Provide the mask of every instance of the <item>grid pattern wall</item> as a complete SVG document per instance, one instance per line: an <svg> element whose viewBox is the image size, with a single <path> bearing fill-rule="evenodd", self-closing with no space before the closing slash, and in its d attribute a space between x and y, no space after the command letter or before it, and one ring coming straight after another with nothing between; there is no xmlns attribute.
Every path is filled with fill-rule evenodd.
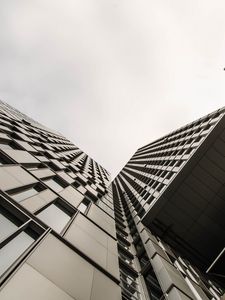
<svg viewBox="0 0 225 300"><path fill-rule="evenodd" d="M69 194L78 195L79 201L70 204L76 207L84 200L95 201L105 194L108 186L110 178L108 172L82 151L61 135L41 127L36 123L30 123L19 113L13 109L11 113L9 111L9 106L1 103L0 138L0 151L1 151L0 164L5 165L1 170L10 170L10 166L17 166L24 170L36 178L33 184L28 184L28 186L21 185L21 187L17 184L7 187L3 187L3 190L17 200L22 205L26 207L27 203L26 199L47 189L55 193L69 202ZM14 118L16 113L17 119ZM42 209L41 205L38 209Z"/></svg>
<svg viewBox="0 0 225 300"><path fill-rule="evenodd" d="M142 221L147 212L151 214L149 210L166 190L181 171L191 159L218 124L224 115L224 109L221 109L179 129L143 147L139 148L115 179L113 182L113 196L115 205L119 253L126 250L126 255L120 256L120 266L121 278L125 270L132 276L132 281L126 282L124 276L122 281L123 287L124 299L139 299L140 295L144 294L151 299L220 299L224 292L223 286L201 271L179 252L179 250L168 245L163 238L153 234L148 228L143 225ZM124 226L121 231L121 226Z"/></svg>
<svg viewBox="0 0 225 300"><path fill-rule="evenodd" d="M130 198L133 203L134 208L141 218L145 213L155 202L173 180L179 173L186 163L197 150L224 115L224 109L221 110L206 116L171 133L139 149L135 153L119 174L118 177L125 187Z"/></svg>
<svg viewBox="0 0 225 300"><path fill-rule="evenodd" d="M110 291L109 300L117 300L121 299L117 245L114 210L109 173L101 166L62 135L43 126L3 102L0 102L0 263L0 299L77 299L104 300L106 291ZM29 281L30 289L25 288ZM20 278L25 278L21 284Z"/></svg>
<svg viewBox="0 0 225 300"><path fill-rule="evenodd" d="M168 244L163 237L153 233L143 225L143 218L149 210L157 201L190 160L224 116L224 108L181 128L137 150L137 151L112 183L108 172L90 157L59 133L49 129L11 107L0 100L0 298L4 300L32 299L69 300L132 300L174 300L178 299L191 300L219 300L225 291L220 285L204 274L174 247Z"/></svg>
<svg viewBox="0 0 225 300"><path fill-rule="evenodd" d="M144 294L151 299L159 300L168 299L174 300L177 299L190 299L219 300L224 293L224 289L210 277L200 271L197 267L192 264L175 249L171 247L161 238L152 234L150 230L143 225L140 218L133 208L133 204L130 199L120 179L116 178L113 183L115 210L120 203L120 214L116 219L117 224L121 224L121 219L126 226L126 236L118 237L118 247L126 250L126 256L121 256L120 270L122 279L122 288L125 299L137 300L140 295ZM124 271L133 279L126 282L127 277L122 277Z"/></svg>

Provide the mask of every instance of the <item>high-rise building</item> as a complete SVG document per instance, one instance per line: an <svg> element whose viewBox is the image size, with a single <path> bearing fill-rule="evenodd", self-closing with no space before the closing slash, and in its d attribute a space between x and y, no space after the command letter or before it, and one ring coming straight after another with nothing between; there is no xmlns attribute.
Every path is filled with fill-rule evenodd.
<svg viewBox="0 0 225 300"><path fill-rule="evenodd" d="M114 209L109 175L107 171L63 136L39 124L1 101L0 106L0 287L0 300L37 300L73 300L119 300L120 296L118 259L114 215Z"/></svg>
<svg viewBox="0 0 225 300"><path fill-rule="evenodd" d="M112 183L108 172L91 158L58 132L52 131L3 102L0 103L0 300L7 300L128 300L179 300L221 299L225 288L224 275L225 185L225 123L224 108L181 128L137 150L130 160Z"/></svg>
<svg viewBox="0 0 225 300"><path fill-rule="evenodd" d="M130 256L130 265L137 271L135 280L137 285L143 280L151 299L220 299L225 287L225 177L225 110L221 109L179 129L137 150L113 182L113 188L115 211L119 208L128 236L123 238L129 242L132 257L127 254L127 260ZM116 222L120 217L116 215Z"/></svg>

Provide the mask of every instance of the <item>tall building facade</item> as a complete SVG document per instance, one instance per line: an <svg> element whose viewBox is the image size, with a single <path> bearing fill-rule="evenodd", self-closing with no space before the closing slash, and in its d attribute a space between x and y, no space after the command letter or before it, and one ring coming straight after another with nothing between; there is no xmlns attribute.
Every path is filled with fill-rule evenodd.
<svg viewBox="0 0 225 300"><path fill-rule="evenodd" d="M116 218L124 220L124 228L129 248L126 256L130 266L136 273L133 279L137 286L141 284L146 287L146 295L152 299L221 299L224 292L225 282L225 262L224 258L225 236L225 109L221 109L179 129L137 150L113 182L113 189L115 209L120 208L121 218L116 213Z"/></svg>
<svg viewBox="0 0 225 300"><path fill-rule="evenodd" d="M101 166L58 132L52 131L3 102L0 103L0 300L37 300L41 299L52 300L182 300L221 299L225 289L224 275L225 217L225 117L222 109L183 127L137 150L133 156L116 178L111 182L109 173Z"/></svg>
<svg viewBox="0 0 225 300"><path fill-rule="evenodd" d="M59 133L50 130L17 111L1 101L0 106L0 269L0 300L26 299L67 300L106 300L120 300L119 271L112 191L110 185L110 176L106 170Z"/></svg>

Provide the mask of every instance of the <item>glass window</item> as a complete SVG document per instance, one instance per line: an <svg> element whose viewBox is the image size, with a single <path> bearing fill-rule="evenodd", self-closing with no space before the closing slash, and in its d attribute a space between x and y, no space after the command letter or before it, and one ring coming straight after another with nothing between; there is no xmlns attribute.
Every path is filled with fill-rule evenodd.
<svg viewBox="0 0 225 300"><path fill-rule="evenodd" d="M0 240L4 239L5 238L10 234L15 231L18 227L12 222L1 213L0 214Z"/></svg>
<svg viewBox="0 0 225 300"><path fill-rule="evenodd" d="M45 183L47 185L55 191L57 192L61 191L64 187L58 182L53 179L48 179L50 180L46 180Z"/></svg>
<svg viewBox="0 0 225 300"><path fill-rule="evenodd" d="M33 196L37 194L38 192L39 191L35 188L33 187L28 189L27 189L13 195L11 195L12 198L18 202L19 202L25 199Z"/></svg>
<svg viewBox="0 0 225 300"><path fill-rule="evenodd" d="M2 150L7 149L13 149L13 147L12 147L8 144L0 144L0 149L4 149Z"/></svg>
<svg viewBox="0 0 225 300"><path fill-rule="evenodd" d="M18 235L2 248L0 250L0 275L4 273L17 258L33 243L34 239L30 236L24 232L22 232Z"/></svg>
<svg viewBox="0 0 225 300"><path fill-rule="evenodd" d="M37 215L40 219L57 232L60 233L65 226L68 222L70 220L70 216L65 212L54 204L52 204L42 211Z"/></svg>
<svg viewBox="0 0 225 300"><path fill-rule="evenodd" d="M84 200L79 204L78 209L80 211L83 213L85 213L86 212L89 205L90 205L90 201L89 201L86 199Z"/></svg>
<svg viewBox="0 0 225 300"><path fill-rule="evenodd" d="M83 204L85 203L80 203L79 207L78 205L78 210L82 212L82 213L86 213L85 212L87 208L87 205Z"/></svg>

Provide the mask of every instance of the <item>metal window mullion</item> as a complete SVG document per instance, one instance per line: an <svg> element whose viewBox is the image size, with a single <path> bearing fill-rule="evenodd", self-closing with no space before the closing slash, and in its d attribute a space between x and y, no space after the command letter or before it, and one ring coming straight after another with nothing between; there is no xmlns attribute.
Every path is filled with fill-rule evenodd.
<svg viewBox="0 0 225 300"><path fill-rule="evenodd" d="M130 295L133 299L138 300L139 300L137 297L132 294L129 290L124 287L120 285L121 289L123 290ZM139 292L138 292L139 294L141 293Z"/></svg>
<svg viewBox="0 0 225 300"><path fill-rule="evenodd" d="M75 219L78 214L78 212L77 210L74 214L63 229L60 234L62 236L64 236Z"/></svg>
<svg viewBox="0 0 225 300"><path fill-rule="evenodd" d="M7 281L14 273L16 269L24 263L26 262L25 258L32 254L39 245L44 238L49 234L51 230L49 229L48 229L42 233L37 239L32 242L30 246L26 249L24 251L12 264L1 276L0 274L0 290L2 289L7 282ZM27 223L26 225L28 225ZM22 225L21 227L23 227Z"/></svg>
<svg viewBox="0 0 225 300"><path fill-rule="evenodd" d="M31 219L28 220L14 231L14 232L10 234L1 242L0 243L0 249L2 248L20 233L26 229L31 221Z"/></svg>

